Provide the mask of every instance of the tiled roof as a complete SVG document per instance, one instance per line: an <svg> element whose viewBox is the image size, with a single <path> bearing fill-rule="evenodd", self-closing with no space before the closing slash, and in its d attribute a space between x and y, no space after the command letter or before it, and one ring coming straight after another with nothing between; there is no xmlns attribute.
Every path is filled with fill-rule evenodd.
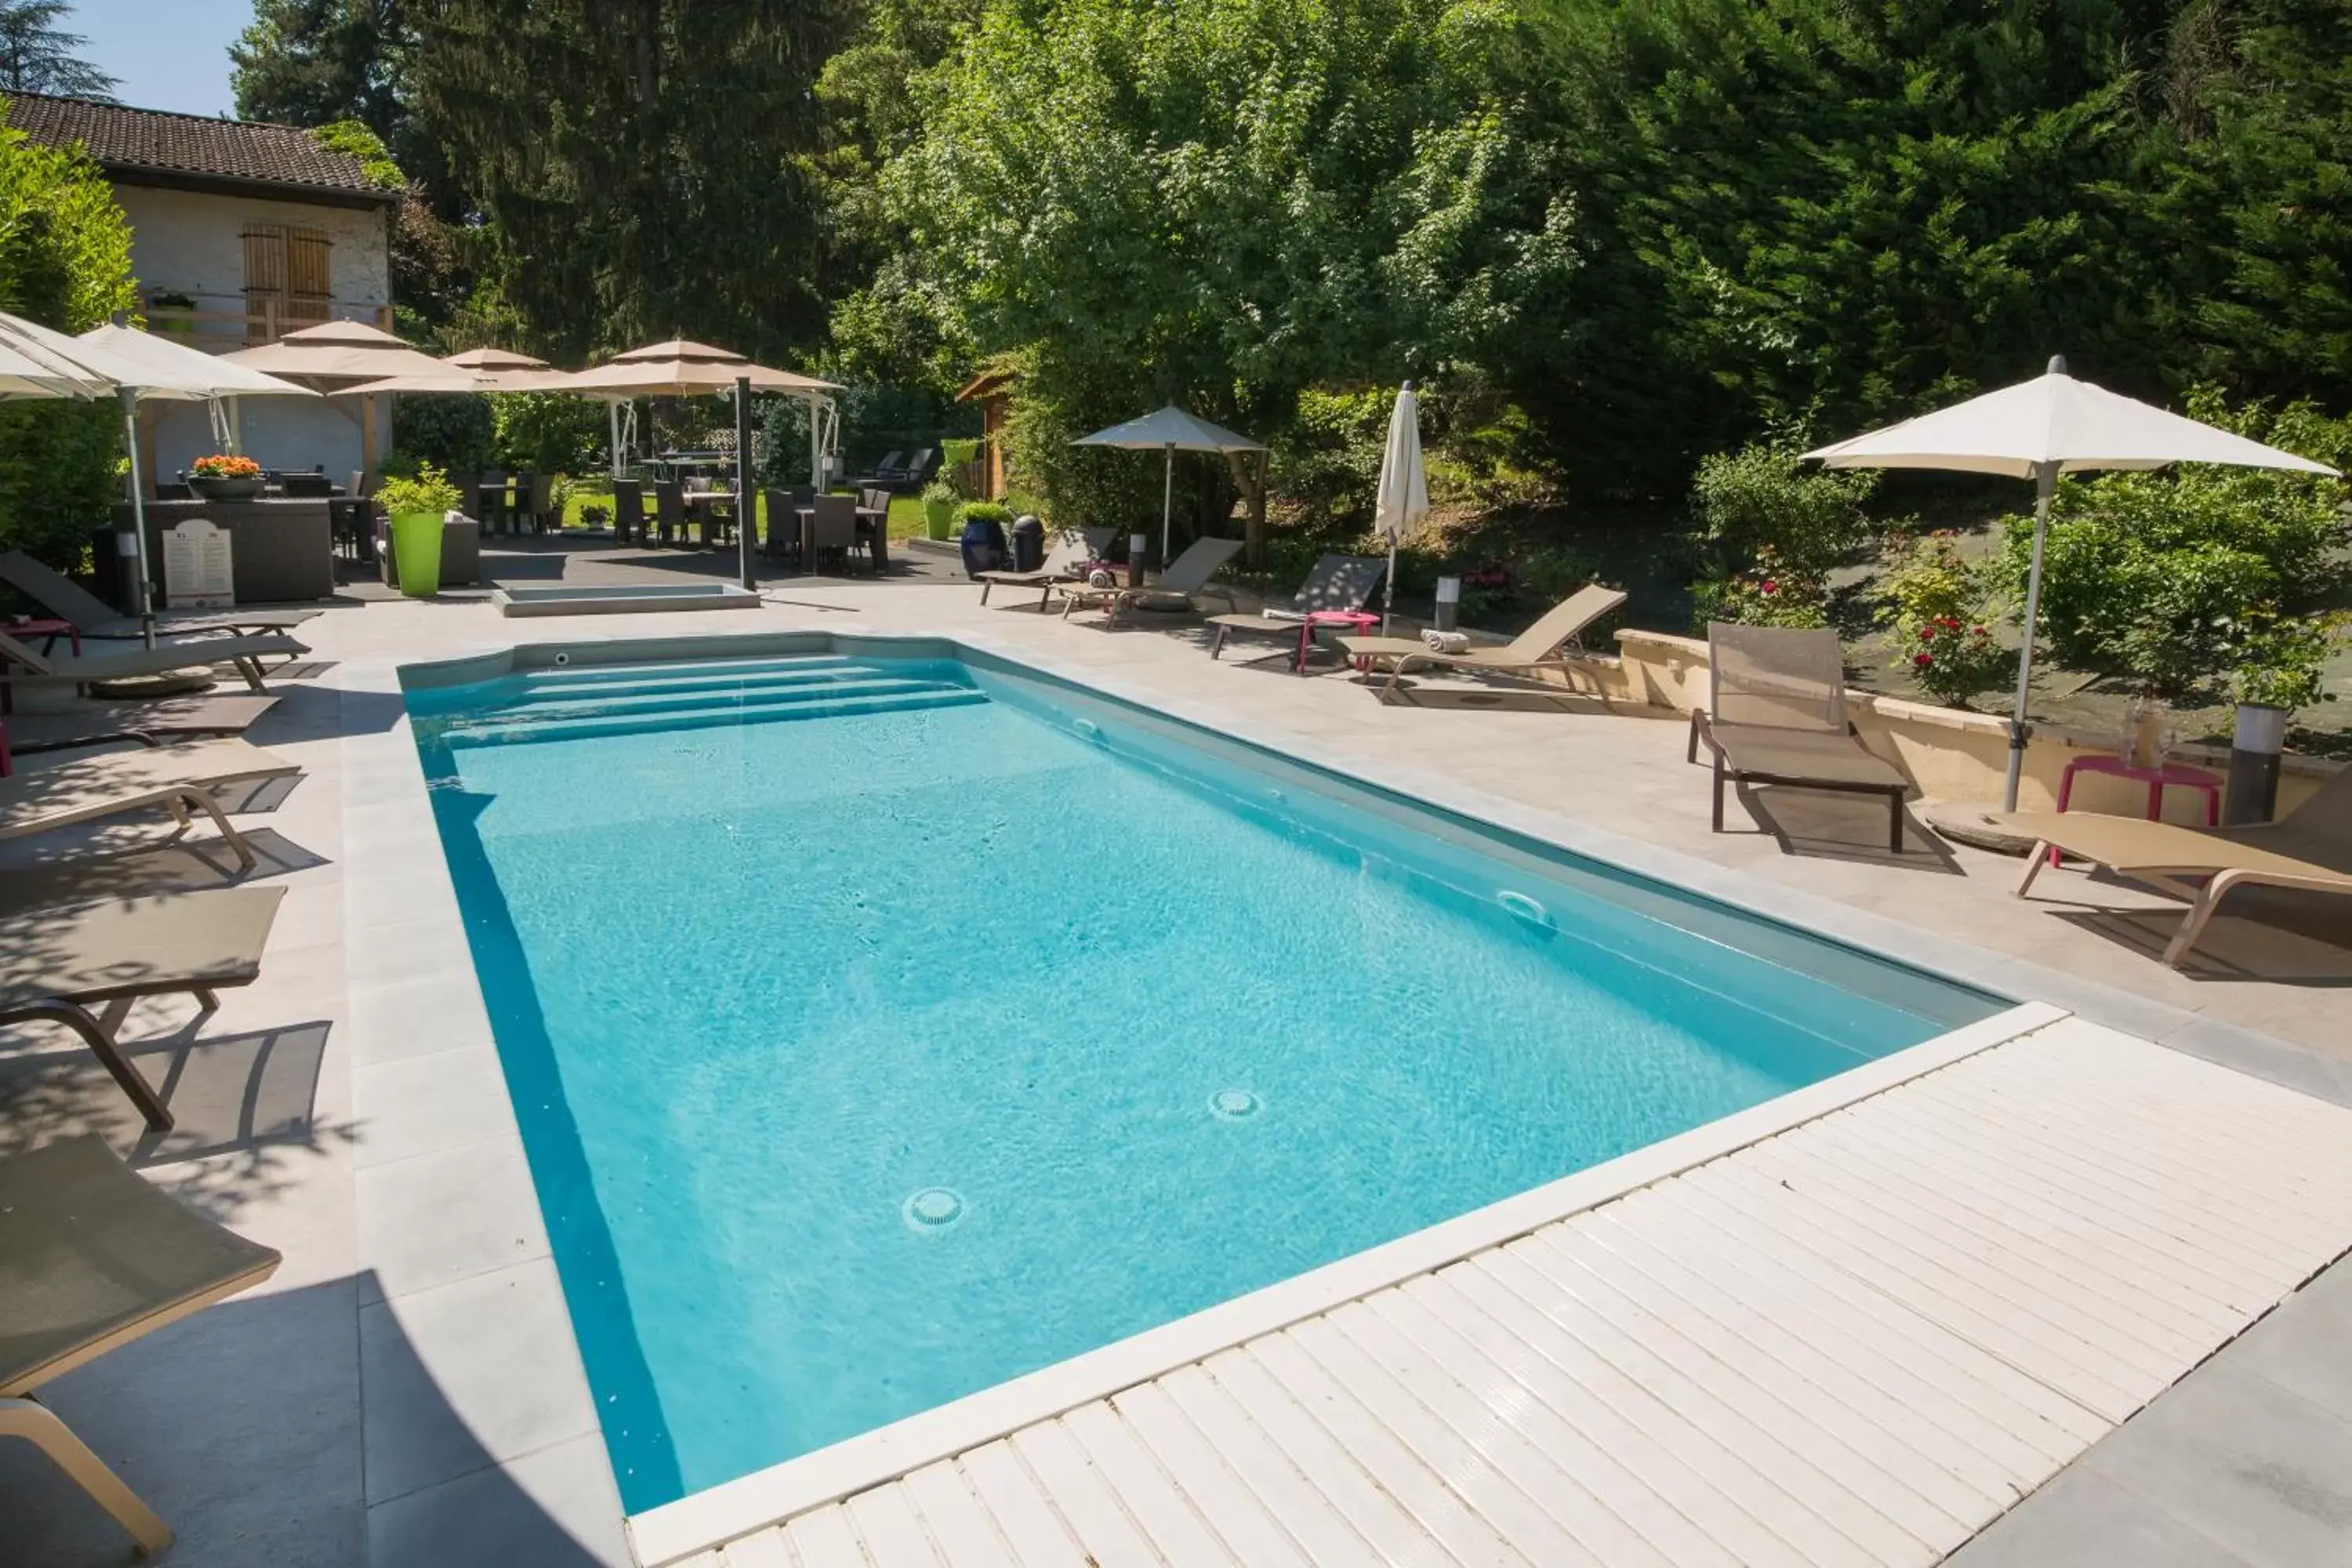
<svg viewBox="0 0 2352 1568"><path fill-rule="evenodd" d="M391 200L391 195L372 184L357 160L320 145L300 127L208 118L24 92L6 93L6 122L47 145L83 143L95 160L110 171L133 171L327 190Z"/></svg>

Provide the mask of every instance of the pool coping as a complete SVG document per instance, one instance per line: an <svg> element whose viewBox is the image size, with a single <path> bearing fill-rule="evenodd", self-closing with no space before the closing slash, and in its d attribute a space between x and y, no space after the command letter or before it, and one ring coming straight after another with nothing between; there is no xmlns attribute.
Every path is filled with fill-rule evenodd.
<svg viewBox="0 0 2352 1568"><path fill-rule="evenodd" d="M1496 797L1451 780L1348 754L1307 737L1267 730L980 635L907 634L846 625L817 630L599 637L528 643L352 672L385 680L383 689L446 684L573 658L590 663L814 652L871 644L898 656L972 658L1100 697L1433 809L1983 990L2031 997L1993 1016L1508 1199L833 1446L629 1517L625 1524L638 1561L657 1568L1044 1417L1103 1396L1218 1350L1687 1169L2074 1014L2334 1102L2352 1105L2352 1075L2311 1050L2072 977L1681 853ZM413 885L420 873L447 888L447 872L404 706L398 722L371 742L394 742L405 763L346 772L346 808L394 814L383 845ZM462 991L495 1057L471 963L435 978L446 1004ZM525 1376L586 1388L575 1344L568 1356L539 1357ZM374 878L347 880L352 899L367 902ZM499 1141L520 1143L509 1106ZM527 1166L511 1172L535 1214ZM452 890L443 914L463 938ZM372 923L354 908L354 931Z"/></svg>

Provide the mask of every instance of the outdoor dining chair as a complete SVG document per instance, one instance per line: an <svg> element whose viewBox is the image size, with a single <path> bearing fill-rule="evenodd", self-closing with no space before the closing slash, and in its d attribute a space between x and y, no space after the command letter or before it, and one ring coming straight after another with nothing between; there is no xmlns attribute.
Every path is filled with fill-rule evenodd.
<svg viewBox="0 0 2352 1568"><path fill-rule="evenodd" d="M819 495L812 500L813 518L809 532L808 548L813 563L838 555L844 574L852 570L858 545L856 501L852 496Z"/></svg>
<svg viewBox="0 0 2352 1568"><path fill-rule="evenodd" d="M660 480L655 484L656 519L661 542L666 545L673 542L684 532L684 513L683 492L680 484L674 480Z"/></svg>
<svg viewBox="0 0 2352 1568"><path fill-rule="evenodd" d="M616 542L643 542L646 527L642 480L634 479L614 479L614 531Z"/></svg>

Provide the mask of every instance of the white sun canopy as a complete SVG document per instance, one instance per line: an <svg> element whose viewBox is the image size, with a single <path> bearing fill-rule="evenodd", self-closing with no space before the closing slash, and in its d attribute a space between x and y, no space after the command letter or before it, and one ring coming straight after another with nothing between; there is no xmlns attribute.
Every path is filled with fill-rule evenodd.
<svg viewBox="0 0 2352 1568"><path fill-rule="evenodd" d="M2053 358L2044 376L1804 454L1831 467L1934 468L2032 479L2037 486L2035 530L2021 634L2021 647L2004 796L2004 810L2016 809L2028 731L2028 700L2049 510L2060 474L2103 469L2146 470L2186 461L2334 475L2336 469L2073 378L2062 358Z"/></svg>

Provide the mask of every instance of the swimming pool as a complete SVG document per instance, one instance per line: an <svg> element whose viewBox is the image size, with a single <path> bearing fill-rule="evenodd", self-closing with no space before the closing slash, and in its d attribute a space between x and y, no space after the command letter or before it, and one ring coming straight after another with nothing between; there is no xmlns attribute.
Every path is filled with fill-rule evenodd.
<svg viewBox="0 0 2352 1568"><path fill-rule="evenodd" d="M1457 1215L2002 1010L2001 1000L1298 767L1002 665L852 652L534 670L408 694L440 831L625 1508L646 1510Z"/></svg>

